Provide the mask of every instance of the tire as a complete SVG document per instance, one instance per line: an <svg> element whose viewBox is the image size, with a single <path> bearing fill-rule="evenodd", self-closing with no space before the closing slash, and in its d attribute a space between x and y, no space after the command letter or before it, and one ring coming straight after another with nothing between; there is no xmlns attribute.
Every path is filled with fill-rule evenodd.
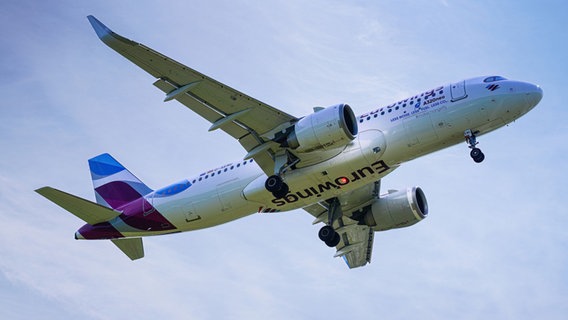
<svg viewBox="0 0 568 320"><path fill-rule="evenodd" d="M470 151L470 155L475 161L475 159L481 157L479 156L483 154L482 151L478 148L474 148Z"/></svg>
<svg viewBox="0 0 568 320"><path fill-rule="evenodd" d="M265 183L265 187L269 192L273 192L278 191L282 188L283 182L282 178L280 176L276 175L271 175L273 176L268 177Z"/></svg>
<svg viewBox="0 0 568 320"><path fill-rule="evenodd" d="M287 184L285 183L283 183L280 189L275 191L272 191L273 196L277 199L279 199L283 198L288 194L289 190L289 188Z"/></svg>
<svg viewBox="0 0 568 320"><path fill-rule="evenodd" d="M327 225L325 226L324 226L319 230L318 235L319 239L327 243L329 241L333 240L334 234L336 234L336 233L332 227Z"/></svg>
<svg viewBox="0 0 568 320"><path fill-rule="evenodd" d="M482 153L480 153L475 159L474 157L474 162L479 163L483 162L485 158L484 154Z"/></svg>
<svg viewBox="0 0 568 320"><path fill-rule="evenodd" d="M329 241L327 241L325 242L328 247L334 247L338 245L340 241L340 235L336 232L334 230L334 237Z"/></svg>

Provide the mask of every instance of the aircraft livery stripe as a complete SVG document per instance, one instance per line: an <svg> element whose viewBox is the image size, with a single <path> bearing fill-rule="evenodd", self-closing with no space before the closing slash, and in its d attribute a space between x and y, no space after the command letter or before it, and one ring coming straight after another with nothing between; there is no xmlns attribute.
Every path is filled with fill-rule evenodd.
<svg viewBox="0 0 568 320"><path fill-rule="evenodd" d="M88 225L90 224L85 225L78 230L78 233L86 239L110 239L121 238L124 236L120 232L113 227L109 222L99 223L101 224L92 225Z"/></svg>
<svg viewBox="0 0 568 320"><path fill-rule="evenodd" d="M141 197L141 195L134 187L127 183L122 181L114 181L98 187L94 189L114 210L128 203Z"/></svg>
<svg viewBox="0 0 568 320"><path fill-rule="evenodd" d="M176 229L174 225L168 220L144 198L139 198L121 209L122 213L119 217L122 221L131 227L145 231L156 231Z"/></svg>
<svg viewBox="0 0 568 320"><path fill-rule="evenodd" d="M125 170L125 168L113 158L107 154L103 154L99 156L89 160L89 165L93 180L94 179L98 179L102 177L114 174L119 172Z"/></svg>

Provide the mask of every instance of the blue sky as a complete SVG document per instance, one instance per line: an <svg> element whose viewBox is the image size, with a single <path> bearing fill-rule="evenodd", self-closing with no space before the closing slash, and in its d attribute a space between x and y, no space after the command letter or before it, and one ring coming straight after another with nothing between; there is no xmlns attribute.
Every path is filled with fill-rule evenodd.
<svg viewBox="0 0 568 320"><path fill-rule="evenodd" d="M0 74L1 80L0 177L0 319L47 319L180 318L203 319L236 318L306 319L321 318L439 319L443 318L564 319L568 311L568 216L564 202L567 184L568 138L567 112L563 102L567 70L566 4L562 1L286 1L140 1L56 2L9 0L0 4ZM359 114L444 83L491 73L542 85L545 97L534 110L512 124L479 139L487 160L479 166L472 162L464 143L407 163L382 181L385 188L423 187L430 205L430 217L414 227L376 234L372 264L352 271L316 238L318 226L311 226L313 218L303 211L252 216L211 229L145 240L146 258L132 263L109 242L74 241L73 234L83 222L32 192L46 184L90 199L94 198L86 159L103 152L109 152L154 189L244 156L240 145L221 132L207 133L209 124L176 102L163 104L163 94L152 86L153 79L100 42L85 17L92 14L123 36L134 39L248 94L299 117L316 107L348 102Z"/></svg>

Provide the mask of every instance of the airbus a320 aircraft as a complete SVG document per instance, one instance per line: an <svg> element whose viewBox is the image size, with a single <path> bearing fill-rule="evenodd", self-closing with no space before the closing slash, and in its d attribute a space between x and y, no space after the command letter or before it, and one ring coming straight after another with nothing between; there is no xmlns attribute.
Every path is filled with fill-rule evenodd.
<svg viewBox="0 0 568 320"><path fill-rule="evenodd" d="M509 80L499 76L485 76L442 85L356 117L348 104L339 104L325 108L315 108L313 113L299 118L272 107L173 60L143 45L125 38L113 32L94 17L88 16L89 21L100 39L111 48L153 76L155 86L166 94L165 101L176 100L210 122L210 130L222 130L237 140L247 152L243 160L232 162L157 190L152 190L107 153L88 160L97 202L92 202L50 187L39 188L37 192L86 222L75 234L75 239L109 239L132 260L145 256L141 237L174 233L211 227L255 213L287 211L301 208L315 217L314 223L323 223L318 236L327 246L336 248L335 257L342 257L350 268L362 267L371 261L374 232L411 226L428 216L427 200L419 186L380 194L380 180L403 163L458 143L465 139L474 162L481 162L486 158L477 146L479 136L510 123L538 105L543 93L540 87L529 83Z"/></svg>

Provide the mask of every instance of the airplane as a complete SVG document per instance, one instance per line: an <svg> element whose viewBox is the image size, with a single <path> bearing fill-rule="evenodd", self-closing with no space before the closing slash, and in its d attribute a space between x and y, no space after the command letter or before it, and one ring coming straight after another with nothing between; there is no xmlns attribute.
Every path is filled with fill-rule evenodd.
<svg viewBox="0 0 568 320"><path fill-rule="evenodd" d="M539 86L494 75L478 77L445 84L357 116L348 104L342 103L325 108L315 107L314 112L302 117L295 117L249 96L192 69L141 44L118 35L92 16L87 18L102 42L156 78L153 85L165 93L165 102L176 100L211 123L209 131L222 130L237 140L247 152L243 158L156 190L149 188L109 154L102 154L88 160L95 194L96 203L50 187L37 188L38 193L86 222L75 234L76 239L109 239L132 260L144 257L142 237L175 233L212 227L256 213L269 213L303 209L315 217L313 224L324 223L317 235L326 245L336 249L334 257L342 257L350 269L370 264L375 232L411 226L427 217L429 205L420 186L380 193L380 180L403 163L465 141L474 162L481 163L486 157L478 146L478 137L510 123L528 112L542 100L543 92Z"/></svg>

